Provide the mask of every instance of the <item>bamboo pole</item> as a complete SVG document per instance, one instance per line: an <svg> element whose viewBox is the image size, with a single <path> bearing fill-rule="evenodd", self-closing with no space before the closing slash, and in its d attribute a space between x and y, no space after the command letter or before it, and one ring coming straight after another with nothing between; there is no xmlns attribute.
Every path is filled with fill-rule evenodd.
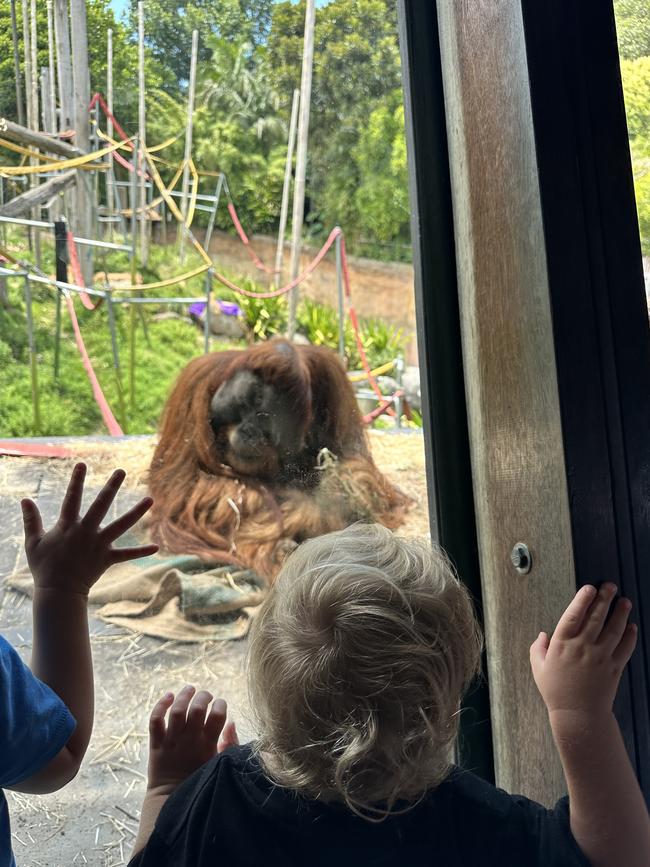
<svg viewBox="0 0 650 867"><path fill-rule="evenodd" d="M315 0L306 0L306 10L301 84L296 163L296 175L294 189L290 270L291 280L296 279L299 273L304 209L308 138L312 82L315 12ZM297 306L300 287L296 286L291 290L289 308L288 336L291 341L295 335Z"/></svg>
<svg viewBox="0 0 650 867"><path fill-rule="evenodd" d="M139 162L139 141L137 137L134 142L133 157L133 171L131 177L131 185L130 189L131 195L132 242L131 259L131 285L136 285L137 265L137 196L138 178L137 174ZM136 342L135 338L136 330L136 306L130 303L129 308L129 403L131 415L135 407L135 376Z"/></svg>
<svg viewBox="0 0 650 867"><path fill-rule="evenodd" d="M38 131L39 127L39 105L38 82L38 54L37 29L36 0L31 0L30 8L31 40L30 44L31 52L31 85L32 91L31 104L32 116L30 125L32 129Z"/></svg>
<svg viewBox="0 0 650 867"><path fill-rule="evenodd" d="M31 38L30 42L31 56L31 110L32 114L30 126L34 130L39 131L39 105L38 82L38 54L36 0L31 0L30 11ZM33 235L35 262L39 269L41 265L41 241L40 234L37 230ZM39 220L41 215L39 206L32 211L32 219ZM38 181L36 177L30 175L30 187L38 187ZM36 160L30 158L30 164L34 164Z"/></svg>
<svg viewBox="0 0 650 867"><path fill-rule="evenodd" d="M342 257L341 234L336 237L335 246L336 260L337 299L338 301L338 320L339 342L339 354L341 359L345 364L345 313L342 268Z"/></svg>
<svg viewBox="0 0 650 867"><path fill-rule="evenodd" d="M29 23L29 9L27 0L22 0L21 5L22 12L24 65L25 91L26 113L26 126L32 129L32 109L31 105L32 95L31 70L30 30Z"/></svg>
<svg viewBox="0 0 650 867"><path fill-rule="evenodd" d="M181 212L184 223L187 216L188 206L189 176L189 164L192 154L193 120L195 97L196 73L198 46L198 30L193 30L192 37L190 72L188 96L187 115L182 186ZM182 265L184 259L185 232L181 225L179 241L179 258Z"/></svg>
<svg viewBox="0 0 650 867"><path fill-rule="evenodd" d="M47 22L48 56L49 80L48 98L52 117L53 125L49 132L55 133L59 130L58 123L56 105L56 80L55 71L54 48L53 6L51 0L47 0ZM42 97L45 102L45 94L43 93Z"/></svg>
<svg viewBox="0 0 650 867"><path fill-rule="evenodd" d="M284 242L288 213L288 205L293 163L293 156L295 145L300 94L299 89L294 89L290 122L283 188L276 254L274 284L277 289L281 282L283 257L284 253Z"/></svg>
<svg viewBox="0 0 650 867"><path fill-rule="evenodd" d="M139 185L140 193L139 197L140 211L140 254L142 266L146 266L148 259L148 229L145 175L146 121L145 111L144 28L144 3L140 0L138 4L138 86L139 94L138 107L138 134L140 150L140 178Z"/></svg>
<svg viewBox="0 0 650 867"><path fill-rule="evenodd" d="M56 50L57 75L60 111L59 122L59 131L65 131L71 129L74 121L73 100L73 80L70 35L69 30L67 0L54 0L54 26Z"/></svg>
<svg viewBox="0 0 650 867"><path fill-rule="evenodd" d="M75 144L84 153L90 152L90 124L89 120L90 86L87 34L86 7L85 0L70 0L70 9L74 110ZM84 172L80 170L77 177L76 198L76 234L90 239L93 235L92 186L89 178L84 178ZM93 256L91 247L82 247L79 252L80 264L86 286L91 286L93 279Z"/></svg>
<svg viewBox="0 0 650 867"><path fill-rule="evenodd" d="M113 33L112 29L108 29L107 34L107 103L110 114L107 118L107 133L110 139L113 137L113 124L112 120L113 104ZM113 235L113 225L112 220L113 214L114 168L113 154L108 154L109 169L106 178L107 206L107 215L109 219L108 228L108 233L109 241L112 241Z"/></svg>
<svg viewBox="0 0 650 867"><path fill-rule="evenodd" d="M49 67L41 67L40 80L40 87L42 96L41 103L41 120L44 131L52 128L52 119L51 104L49 101L49 94L50 84Z"/></svg>
<svg viewBox="0 0 650 867"><path fill-rule="evenodd" d="M21 5L22 11L24 66L25 88L26 118L26 126L33 130L32 119L32 71L31 60L29 12L28 0L22 0ZM37 235L30 226L27 230L27 238L30 251L34 249L34 240ZM32 176L29 181L29 188L32 189L34 185L34 179ZM33 164L33 160L30 160L30 164Z"/></svg>
<svg viewBox="0 0 650 867"><path fill-rule="evenodd" d="M22 88L22 78L20 68L20 61L18 37L16 10L15 6L16 0L10 0L10 6L14 67L16 95L17 111L18 121L21 126L25 124L25 117Z"/></svg>

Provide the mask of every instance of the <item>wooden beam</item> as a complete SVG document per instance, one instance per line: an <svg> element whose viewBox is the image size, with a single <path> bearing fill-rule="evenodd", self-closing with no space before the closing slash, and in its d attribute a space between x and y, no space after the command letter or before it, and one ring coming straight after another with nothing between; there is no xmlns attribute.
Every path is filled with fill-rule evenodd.
<svg viewBox="0 0 650 867"><path fill-rule="evenodd" d="M77 148L56 138L31 130L4 117L0 117L0 136L17 143L43 150L48 153L52 153L69 158L79 156L82 152Z"/></svg>
<svg viewBox="0 0 650 867"><path fill-rule="evenodd" d="M0 207L0 216L9 217L18 217L28 212L33 206L42 205L73 182L77 172L73 169L62 173L38 186L23 193Z"/></svg>

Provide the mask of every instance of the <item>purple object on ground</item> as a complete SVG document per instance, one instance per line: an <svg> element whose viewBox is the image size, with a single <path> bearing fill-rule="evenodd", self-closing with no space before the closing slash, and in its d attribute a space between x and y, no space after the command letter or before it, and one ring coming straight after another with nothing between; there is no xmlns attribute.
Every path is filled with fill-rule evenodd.
<svg viewBox="0 0 650 867"><path fill-rule="evenodd" d="M220 300L216 300L222 313L229 316L238 316L242 314L242 309L235 303L231 302L227 302Z"/></svg>
<svg viewBox="0 0 650 867"><path fill-rule="evenodd" d="M202 315L204 311L206 306L205 302L197 302L190 305L189 310L189 314L198 318Z"/></svg>

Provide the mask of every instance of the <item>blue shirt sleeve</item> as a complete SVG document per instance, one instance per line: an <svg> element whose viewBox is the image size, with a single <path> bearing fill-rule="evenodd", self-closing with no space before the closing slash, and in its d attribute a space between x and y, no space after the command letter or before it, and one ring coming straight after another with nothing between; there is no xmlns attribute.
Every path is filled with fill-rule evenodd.
<svg viewBox="0 0 650 867"><path fill-rule="evenodd" d="M63 702L50 688L36 678L7 641L0 636L0 787L10 787L28 778L44 767L65 746L77 723Z"/></svg>

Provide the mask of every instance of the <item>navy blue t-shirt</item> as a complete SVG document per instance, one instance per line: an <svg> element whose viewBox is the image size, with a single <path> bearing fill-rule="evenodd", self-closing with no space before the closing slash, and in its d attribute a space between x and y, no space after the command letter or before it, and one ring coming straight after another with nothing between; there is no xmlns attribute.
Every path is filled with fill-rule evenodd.
<svg viewBox="0 0 650 867"><path fill-rule="evenodd" d="M66 744L75 728L76 722L63 702L50 688L37 679L8 642L0 636L0 787L10 787L25 780L46 766ZM0 867L15 867L11 844L11 835L7 803L4 794L0 790Z"/></svg>
<svg viewBox="0 0 650 867"><path fill-rule="evenodd" d="M249 745L226 750L190 777L166 801L147 846L131 860L129 867L213 867L219 863L233 867L258 867L265 864L286 867L478 867L590 867L569 829L567 798L561 799L552 811L524 797L509 795L468 772L454 768L446 780L411 810L376 824L357 817L345 808L309 800L274 785L263 772Z"/></svg>

